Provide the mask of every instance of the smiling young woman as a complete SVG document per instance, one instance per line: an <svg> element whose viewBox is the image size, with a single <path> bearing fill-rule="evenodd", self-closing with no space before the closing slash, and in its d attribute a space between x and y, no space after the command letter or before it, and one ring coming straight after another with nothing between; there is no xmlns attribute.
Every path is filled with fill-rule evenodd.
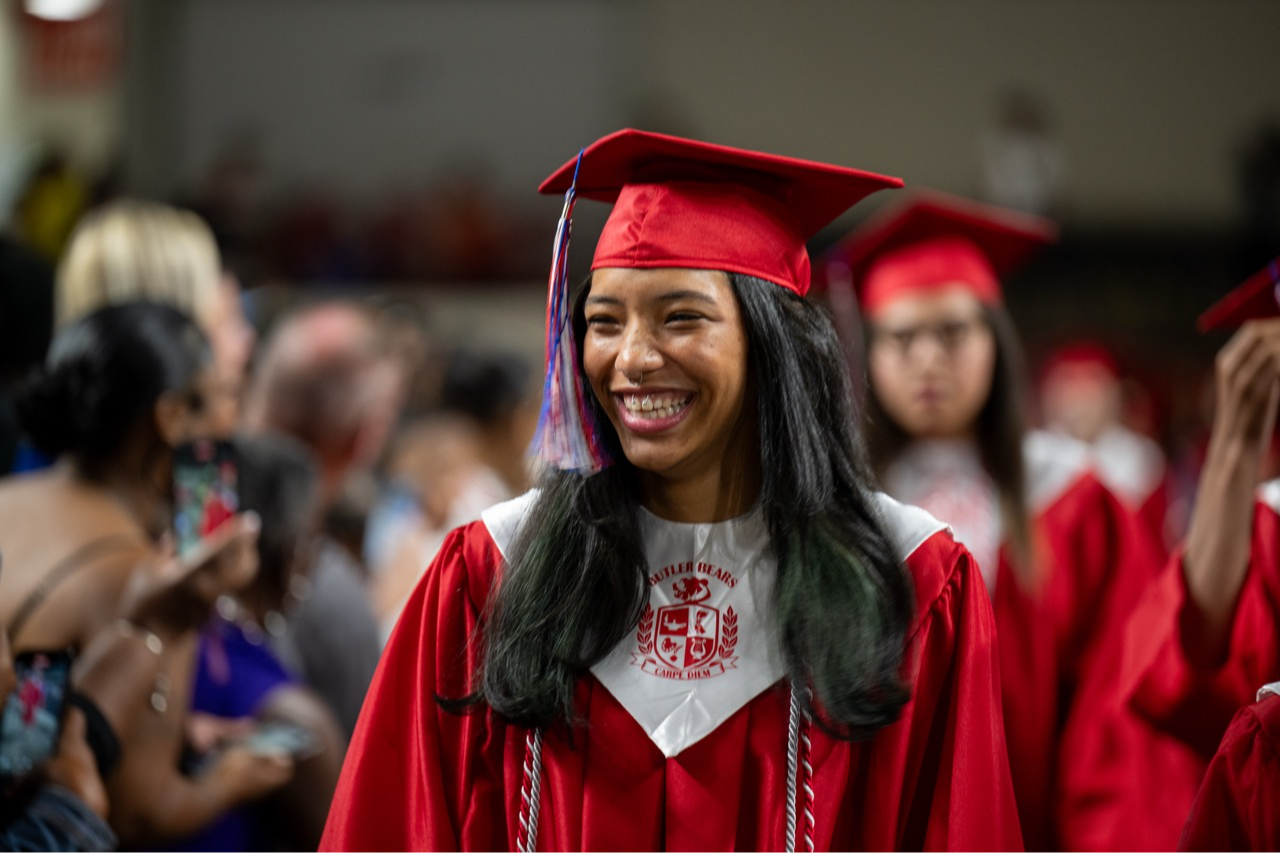
<svg viewBox="0 0 1280 853"><path fill-rule="evenodd" d="M842 348L827 314L803 297L809 286L808 238L864 195L897 181L845 168L624 130L594 143L544 183L543 191L574 193L614 203L585 286L565 318L568 348L549 360L549 397L538 443L547 466L539 487L454 533L412 597L387 647L348 756L322 845L326 848L767 849L1010 848L1019 844L997 694L990 608L973 562L940 522L870 491ZM579 412L582 432L566 435Z"/></svg>

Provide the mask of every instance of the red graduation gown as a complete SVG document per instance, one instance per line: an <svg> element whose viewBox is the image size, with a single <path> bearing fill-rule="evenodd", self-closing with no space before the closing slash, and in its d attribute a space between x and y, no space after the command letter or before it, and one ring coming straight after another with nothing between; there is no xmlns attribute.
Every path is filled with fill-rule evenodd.
<svg viewBox="0 0 1280 853"><path fill-rule="evenodd" d="M1029 584L1015 576L1007 545L1001 549L999 570L993 602L999 647L1006 737L1024 841L1028 849L1054 849L1072 835L1072 814L1056 807L1063 774L1088 773L1079 756L1060 747L1073 719L1089 719L1096 711L1087 694L1077 690L1082 676L1106 656L1107 642L1158 561L1155 544L1132 515L1085 465L1066 478L1059 470L1057 488L1040 492L1032 522L1033 558L1037 560L1036 583Z"/></svg>
<svg viewBox="0 0 1280 853"><path fill-rule="evenodd" d="M1178 848L1185 850L1280 850L1280 751L1280 697L1269 695L1255 704L1244 707L1236 714L1208 768L1182 834Z"/></svg>
<svg viewBox="0 0 1280 853"><path fill-rule="evenodd" d="M1257 686L1280 676L1280 636L1276 633L1280 612L1280 489L1280 480L1261 487L1255 508L1249 564L1235 612L1227 661L1213 671L1192 666L1184 652L1181 622L1188 595L1181 564L1181 551L1173 556L1159 578L1146 593L1129 623L1126 639L1122 687L1136 709L1155 724L1199 750L1205 758L1212 755L1236 710L1252 701Z"/></svg>
<svg viewBox="0 0 1280 853"><path fill-rule="evenodd" d="M1280 577L1275 569L1280 556L1280 488L1273 484L1262 489L1255 511L1250 562L1235 615L1228 660L1219 668L1205 671L1192 665L1185 654L1180 622L1188 598L1179 550L1140 596L1113 653L1100 662L1089 687L1095 718L1077 723L1064 740L1064 751L1069 751L1083 770L1065 781L1059 807L1071 813L1076 832L1063 841L1076 849L1169 849L1177 842L1180 819L1191 807L1208 762L1236 710L1252 700L1256 685L1275 677L1280 666L1276 621L1280 613Z"/></svg>
<svg viewBox="0 0 1280 853"><path fill-rule="evenodd" d="M502 558L482 521L453 532L414 593L385 651L356 730L330 812L321 849L514 849L527 730L507 724L487 709L461 716L440 710L433 697L466 695L478 660L471 638ZM967 552L943 530L928 537L905 559L916 588L918 616L910 639L913 694L899 720L865 743L838 742L812 729L817 848L821 849L1019 849L1021 842L1003 742L991 611L982 581ZM588 723L571 736L555 726L545 734L543 789L538 846L545 849L782 849L785 832L788 689L780 684L754 698L708 736L668 760L611 694L588 674L578 685L578 701Z"/></svg>

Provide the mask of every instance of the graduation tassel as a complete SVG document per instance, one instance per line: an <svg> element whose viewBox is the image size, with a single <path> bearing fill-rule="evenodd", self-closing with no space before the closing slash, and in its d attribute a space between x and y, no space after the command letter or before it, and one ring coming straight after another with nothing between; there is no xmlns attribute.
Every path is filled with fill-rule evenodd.
<svg viewBox="0 0 1280 853"><path fill-rule="evenodd" d="M574 337L569 299L567 260L576 192L576 182L583 154L580 150L571 185L565 194L565 202L556 233L548 289L546 336L546 371L541 412L529 454L552 468L594 474L613 462L600 441L599 429L587 398L589 393L578 369L578 347Z"/></svg>

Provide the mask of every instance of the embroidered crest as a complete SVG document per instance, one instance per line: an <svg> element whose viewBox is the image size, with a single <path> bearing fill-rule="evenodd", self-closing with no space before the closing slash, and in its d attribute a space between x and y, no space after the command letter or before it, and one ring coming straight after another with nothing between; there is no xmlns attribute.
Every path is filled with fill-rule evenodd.
<svg viewBox="0 0 1280 853"><path fill-rule="evenodd" d="M647 604L637 629L637 653L632 655L632 664L657 677L678 680L712 678L736 667L734 653L738 638L738 617L731 605L723 611L707 603L712 596L710 587L713 579L732 587L737 582L728 572L704 563L689 563L666 567L651 579L652 585L677 572L701 572L708 576L691 575L677 579L670 587L679 604L661 606L655 611L651 604Z"/></svg>

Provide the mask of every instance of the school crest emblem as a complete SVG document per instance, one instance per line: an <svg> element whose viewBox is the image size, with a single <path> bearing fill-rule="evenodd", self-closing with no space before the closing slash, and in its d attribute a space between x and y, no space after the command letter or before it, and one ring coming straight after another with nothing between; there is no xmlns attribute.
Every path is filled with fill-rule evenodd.
<svg viewBox="0 0 1280 853"><path fill-rule="evenodd" d="M680 603L655 608L647 604L637 630L638 653L633 654L632 663L648 673L662 678L680 680L699 679L717 676L734 667L737 659L734 654L738 638L738 617L731 605L723 611L709 604L711 579L694 575L680 578L672 586L673 595Z"/></svg>

